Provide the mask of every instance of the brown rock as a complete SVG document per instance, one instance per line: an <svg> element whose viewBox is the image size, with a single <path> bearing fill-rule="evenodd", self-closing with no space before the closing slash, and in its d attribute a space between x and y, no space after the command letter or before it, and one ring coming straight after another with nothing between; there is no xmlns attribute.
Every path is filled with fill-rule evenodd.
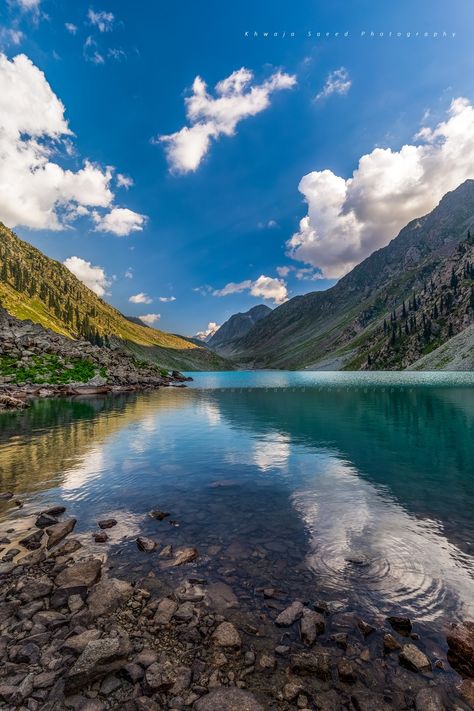
<svg viewBox="0 0 474 711"><path fill-rule="evenodd" d="M109 518L111 519L106 519L98 521L98 527L102 529L106 529L111 528L117 525L117 521L113 518Z"/></svg>
<svg viewBox="0 0 474 711"><path fill-rule="evenodd" d="M459 690L464 699L474 708L474 680L466 679L462 681L459 687Z"/></svg>
<svg viewBox="0 0 474 711"><path fill-rule="evenodd" d="M97 532L93 533L93 537L96 543L104 543L108 540L108 536L106 532L102 531L98 533Z"/></svg>
<svg viewBox="0 0 474 711"><path fill-rule="evenodd" d="M159 602L157 610L155 614L154 619L155 624L161 625L165 625L169 624L174 614L178 608L178 604L173 600L169 598L164 598Z"/></svg>
<svg viewBox="0 0 474 711"><path fill-rule="evenodd" d="M146 537L137 537L136 541L138 549L145 552L151 552L155 550L157 546L157 543L151 539Z"/></svg>
<svg viewBox="0 0 474 711"><path fill-rule="evenodd" d="M397 640L390 633L386 633L383 638L384 651L389 652L401 649L401 646Z"/></svg>
<svg viewBox="0 0 474 711"><path fill-rule="evenodd" d="M302 602L298 601L294 601L293 603L279 614L274 622L279 626L288 626L292 625L295 621L301 618L303 614L304 606Z"/></svg>
<svg viewBox="0 0 474 711"><path fill-rule="evenodd" d="M239 633L233 624L229 622L221 622L212 636L213 643L222 648L240 648L242 642Z"/></svg>
<svg viewBox="0 0 474 711"><path fill-rule="evenodd" d="M433 687L427 687L420 690L416 696L415 707L416 705L416 711L445 711L446 707L443 701L442 695L439 690Z"/></svg>
<svg viewBox="0 0 474 711"><path fill-rule="evenodd" d="M77 588L88 588L95 584L100 577L102 565L102 561L98 559L89 559L91 560L82 561L75 563L66 568L57 575L55 579L56 585L60 588L74 589Z"/></svg>
<svg viewBox="0 0 474 711"><path fill-rule="evenodd" d="M413 644L410 643L403 646L402 650L399 656L400 663L413 671L419 672L423 672L431 670L431 663L424 653L417 647Z"/></svg>
<svg viewBox="0 0 474 711"><path fill-rule="evenodd" d="M122 668L127 663L126 658L131 651L131 646L127 635L108 637L89 642L84 650L65 676L65 688L67 693L72 693L118 669Z"/></svg>
<svg viewBox="0 0 474 711"><path fill-rule="evenodd" d="M314 644L318 634L324 634L325 626L323 615L308 608L303 608L303 615L300 621L301 637L306 644L310 646Z"/></svg>
<svg viewBox="0 0 474 711"><path fill-rule="evenodd" d="M454 624L447 637L447 641L449 649L448 658L451 665L458 671L469 677L474 677L474 621L468 621L461 624Z"/></svg>
<svg viewBox="0 0 474 711"><path fill-rule="evenodd" d="M254 695L247 691L233 687L218 687L199 699L194 705L195 711L264 711L264 707L259 704Z"/></svg>
<svg viewBox="0 0 474 711"><path fill-rule="evenodd" d="M45 529L48 536L47 547L49 550L56 545L62 540L74 529L76 522L76 518L71 518Z"/></svg>
<svg viewBox="0 0 474 711"><path fill-rule="evenodd" d="M96 629L90 629L78 634L70 637L62 644L62 649L77 654L81 654L87 646L89 642L98 640L100 636L100 631Z"/></svg>
<svg viewBox="0 0 474 711"><path fill-rule="evenodd" d="M404 636L409 636L412 631L412 623L410 619L405 617L393 616L389 616L387 620L394 630L400 634Z"/></svg>
<svg viewBox="0 0 474 711"><path fill-rule="evenodd" d="M161 521L170 516L170 513L157 510L154 510L150 512L150 516L155 519Z"/></svg>
<svg viewBox="0 0 474 711"><path fill-rule="evenodd" d="M198 556L198 550L193 547L186 547L175 550L175 554L173 559L169 561L165 561L161 563L161 568L165 569L168 568L175 567L189 563L195 560Z"/></svg>

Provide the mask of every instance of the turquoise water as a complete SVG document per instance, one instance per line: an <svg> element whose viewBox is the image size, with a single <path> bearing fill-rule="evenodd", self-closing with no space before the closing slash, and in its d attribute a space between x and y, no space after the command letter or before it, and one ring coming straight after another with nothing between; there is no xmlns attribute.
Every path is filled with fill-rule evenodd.
<svg viewBox="0 0 474 711"><path fill-rule="evenodd" d="M195 545L201 554L193 570L209 579L231 580L241 596L253 604L252 590L260 586L281 586L290 596L327 599L335 606L361 610L373 617L404 611L436 633L449 621L474 615L474 379L473 374L236 372L195 374L190 387L129 396L36 402L30 410L0 417L0 490L12 490L25 506L18 510L12 502L1 504L1 529L20 525L46 504L63 502L78 521L78 534L90 544L97 519L114 516L119 523L110 533L109 545L101 547L117 569L131 576L157 570L157 558L136 553L135 537L140 534L151 536L164 545ZM149 510L168 510L177 526L151 519Z"/></svg>

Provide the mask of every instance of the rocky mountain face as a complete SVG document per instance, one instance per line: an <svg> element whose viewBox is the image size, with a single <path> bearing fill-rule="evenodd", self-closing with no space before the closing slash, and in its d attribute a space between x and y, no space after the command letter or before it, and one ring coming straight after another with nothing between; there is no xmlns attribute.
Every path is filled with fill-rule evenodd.
<svg viewBox="0 0 474 711"><path fill-rule="evenodd" d="M80 281L62 264L49 258L40 251L20 239L0 222L0 303L14 316L20 319L28 319L65 336L87 340L97 345L114 343L130 351L136 356L164 367L191 370L210 370L227 368L227 364L214 353L181 337L148 327L136 319L129 319L100 298Z"/></svg>
<svg viewBox="0 0 474 711"><path fill-rule="evenodd" d="M254 307L244 313L237 313L230 317L213 335L206 343L212 349L223 355L232 351L233 344L237 341L242 338L259 322L271 313L272 309L265 305L261 304Z"/></svg>
<svg viewBox="0 0 474 711"><path fill-rule="evenodd" d="M31 395L49 396L58 395L90 394L118 389L133 389L154 388L184 381L184 377L175 371L171 374L146 361L140 361L118 347L100 347L83 340L73 340L26 320L17 320L0 307L0 408L16 405L9 397L24 399Z"/></svg>
<svg viewBox="0 0 474 711"><path fill-rule="evenodd" d="M472 307L471 303L472 273L466 266L472 259L472 246L467 233L474 234L474 180L468 180L455 190L445 195L437 207L428 215L412 221L385 247L373 253L329 290L296 297L277 308L235 343L228 354L240 362L257 367L336 369L357 369L364 368L397 369L407 366L472 323ZM397 325L394 339L392 324L395 315ZM456 278L451 286L453 270ZM410 308L414 296L415 308ZM413 313L420 306L419 314Z"/></svg>

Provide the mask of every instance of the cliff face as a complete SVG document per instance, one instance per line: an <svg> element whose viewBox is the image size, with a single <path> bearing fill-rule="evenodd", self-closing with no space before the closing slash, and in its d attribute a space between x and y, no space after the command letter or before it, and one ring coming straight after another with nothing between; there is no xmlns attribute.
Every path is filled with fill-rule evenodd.
<svg viewBox="0 0 474 711"><path fill-rule="evenodd" d="M472 259L472 246L468 237L469 230L474 235L474 180L469 180L445 196L431 213L408 224L390 244L372 254L329 290L296 297L277 308L260 323L256 324L244 337L233 343L229 355L242 362L258 367L294 368L321 367L328 363L337 368L357 369L367 367L394 369L405 367L425 353L427 349L437 347L471 323L472 310L469 305L473 274L465 271L466 263ZM401 346L405 330L405 317L400 321L404 303L407 310L414 293L423 307L405 345ZM397 353L391 354L384 344L388 337L383 328L384 320L389 323L394 312L397 319ZM429 334L423 322L431 314L432 329ZM457 279L456 289L450 287L453 268ZM443 299L443 317L439 316L442 291L448 300ZM421 341L416 335L421 327L424 334ZM399 332L398 325L402 325L402 339ZM435 302L439 313L435 319Z"/></svg>
<svg viewBox="0 0 474 711"><path fill-rule="evenodd" d="M267 306L262 304L256 306L244 313L239 313L234 315L223 324L209 340L207 344L210 348L224 355L232 351L232 347L234 343L245 336L256 324L269 315L273 311Z"/></svg>

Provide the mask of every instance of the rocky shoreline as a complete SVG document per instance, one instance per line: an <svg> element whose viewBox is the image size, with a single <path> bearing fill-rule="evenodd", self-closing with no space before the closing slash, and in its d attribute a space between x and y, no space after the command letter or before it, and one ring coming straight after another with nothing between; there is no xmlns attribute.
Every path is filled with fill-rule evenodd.
<svg viewBox="0 0 474 711"><path fill-rule="evenodd" d="M0 410L23 409L33 398L86 396L111 393L154 389L169 386L183 386L189 378L174 370L169 372L149 362L136 359L114 342L107 347L96 346L85 340L72 340L29 321L16 319L0 307Z"/></svg>
<svg viewBox="0 0 474 711"><path fill-rule="evenodd" d="M390 617L382 621L365 619L350 610L334 609L323 600L290 599L285 591L266 587L251 590L252 610L234 592L232 570L223 569L221 579L209 580L200 573L202 555L191 543L176 549L140 535L136 540L137 556L152 562L152 569L131 579L114 576L114 565L106 545L89 547L83 536L74 535L76 523L61 504L37 513L20 533L15 527L6 530L0 542L0 708L27 711L73 709L79 711L147 711L192 709L196 711L291 711L385 711L411 709L418 711L466 711L474 706L474 623L454 624L447 634L448 656L434 658L420 635L416 622L404 617ZM112 518L98 521L97 530L89 532L89 540L104 545L118 521ZM168 511L151 511L158 526L169 524ZM13 493L5 492L2 499L13 498Z"/></svg>

